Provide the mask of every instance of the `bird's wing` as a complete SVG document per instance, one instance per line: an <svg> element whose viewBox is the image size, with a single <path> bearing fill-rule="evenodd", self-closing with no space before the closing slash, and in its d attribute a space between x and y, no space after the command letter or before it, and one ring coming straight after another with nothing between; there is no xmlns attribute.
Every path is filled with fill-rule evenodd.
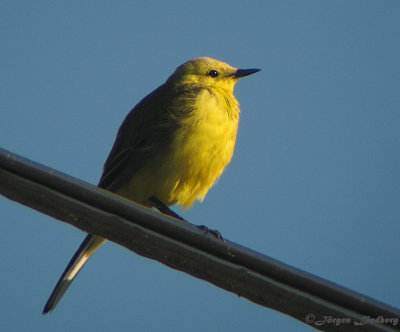
<svg viewBox="0 0 400 332"><path fill-rule="evenodd" d="M130 176L142 168L150 158L169 146L173 138L173 134L179 126L179 119L189 114L193 111L196 97L202 87L193 84L183 85L177 88L172 88L164 84L147 96L133 108L131 112L127 115L118 132L116 140L104 166L103 173L98 186L113 191L119 188L120 184L125 182Z"/></svg>

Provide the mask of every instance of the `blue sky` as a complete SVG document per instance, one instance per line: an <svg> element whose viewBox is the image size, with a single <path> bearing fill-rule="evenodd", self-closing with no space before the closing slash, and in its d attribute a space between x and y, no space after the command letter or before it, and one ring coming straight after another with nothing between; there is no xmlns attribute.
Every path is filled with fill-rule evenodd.
<svg viewBox="0 0 400 332"><path fill-rule="evenodd" d="M234 159L222 177L203 202L182 213L190 221L217 229L228 239L400 308L399 232L400 198L400 92L400 1L284 1L224 2L84 1L77 3L62 1L0 1L0 110L0 146L96 185L120 124L127 113L140 99L164 82L178 65L193 57L210 56L241 68L262 68L261 72L238 82L235 93L241 104L242 113ZM95 254L52 314L42 317L41 311L59 276L84 236L79 230L1 197L2 223L0 236L1 292L0 328L9 331L112 331L119 330L170 331L310 331L309 327L279 313L261 307L211 285L132 253L110 242Z"/></svg>

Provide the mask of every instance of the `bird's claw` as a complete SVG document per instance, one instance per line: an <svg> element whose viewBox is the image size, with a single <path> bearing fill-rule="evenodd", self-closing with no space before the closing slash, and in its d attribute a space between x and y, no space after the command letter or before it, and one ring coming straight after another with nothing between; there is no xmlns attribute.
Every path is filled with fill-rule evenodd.
<svg viewBox="0 0 400 332"><path fill-rule="evenodd" d="M211 229L204 225L201 225L197 226L200 230L206 233L208 233L215 237L216 239L221 240L225 242L221 234L218 230L215 230Z"/></svg>

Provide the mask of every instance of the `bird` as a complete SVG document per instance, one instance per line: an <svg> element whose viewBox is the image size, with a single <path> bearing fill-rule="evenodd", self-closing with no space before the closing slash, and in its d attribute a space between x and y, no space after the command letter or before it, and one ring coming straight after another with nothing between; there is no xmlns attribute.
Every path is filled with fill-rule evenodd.
<svg viewBox="0 0 400 332"><path fill-rule="evenodd" d="M150 208L156 208L162 213L184 220L168 207L177 204L187 209L197 200L202 201L209 190L219 177L232 158L235 145L240 111L239 104L233 93L235 85L240 78L260 71L260 69L237 69L221 61L208 57L199 57L190 60L179 66L163 84L141 100L128 114L120 127L110 153L105 163L98 187L107 190ZM68 264L50 296L43 310L43 315L54 309L78 273L93 253L107 240L92 234L88 234Z"/></svg>

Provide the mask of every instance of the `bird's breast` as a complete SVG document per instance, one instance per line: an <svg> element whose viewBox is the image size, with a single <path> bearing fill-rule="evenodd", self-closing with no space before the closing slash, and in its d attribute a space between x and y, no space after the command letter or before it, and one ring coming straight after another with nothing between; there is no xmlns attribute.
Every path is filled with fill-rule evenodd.
<svg viewBox="0 0 400 332"><path fill-rule="evenodd" d="M178 204L188 207L197 199L202 200L210 188L216 180L220 176L232 157L234 149L239 118L239 109L238 104L234 96L217 95L207 90L197 98L193 112L184 121L178 130L173 142L169 161L171 166L175 168L176 174L175 188L171 192L171 198L174 198Z"/></svg>

